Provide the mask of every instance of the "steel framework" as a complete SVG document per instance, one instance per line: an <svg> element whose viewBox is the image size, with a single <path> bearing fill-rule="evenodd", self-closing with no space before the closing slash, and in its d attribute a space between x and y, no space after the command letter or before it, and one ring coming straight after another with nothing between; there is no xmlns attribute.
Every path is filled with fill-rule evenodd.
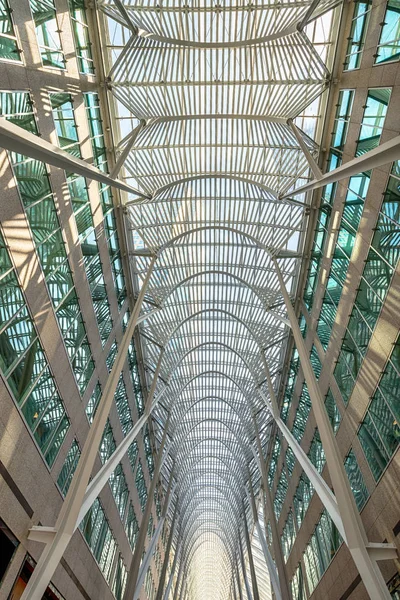
<svg viewBox="0 0 400 600"><path fill-rule="evenodd" d="M307 192L327 182L317 163L316 123L323 110L322 95L330 80L329 67L335 33L332 10L337 0L244 3L234 0L226 7L201 0L193 6L179 1L106 0L98 3L108 24L110 70L107 84L112 98L129 113L129 132L120 130L120 156L112 173L115 178L123 168L129 186L124 188L141 199L126 198L126 224L131 233L131 266L142 285L136 310L128 329L130 336L136 324L140 328L148 373L154 373L144 417L90 485L91 461L112 401L113 383L103 398L56 527L34 529L30 538L47 543L46 550L23 595L24 600L40 598L83 512L146 419L152 417L157 447L166 454L159 462L160 479L173 487L174 500L163 519L177 515L172 545L179 553L178 580L173 597L225 600L231 597L258 597L255 567L251 561L251 587L245 570L244 547L251 555L248 522L254 524L278 598L291 600L283 561L276 556L276 572L252 500L266 483L262 465L273 419L277 422L351 551L361 575L374 599L389 597L376 561L393 555L393 546L368 544L323 406L319 389L303 346L290 298L296 290L310 208ZM336 498L280 419L275 397L289 330L293 331L321 435ZM398 139L382 152L366 153L351 168L371 167L399 156ZM139 564L143 547L139 547L132 565L124 600L137 599L144 576ZM307 23L318 17L324 23L326 34L321 55L307 32ZM306 131L299 129L300 117L311 104L314 117L304 121ZM348 176L345 165L329 175L329 182ZM145 518L138 538L143 541L147 527ZM122 40L113 46L111 31ZM171 578L165 596L171 591Z"/></svg>

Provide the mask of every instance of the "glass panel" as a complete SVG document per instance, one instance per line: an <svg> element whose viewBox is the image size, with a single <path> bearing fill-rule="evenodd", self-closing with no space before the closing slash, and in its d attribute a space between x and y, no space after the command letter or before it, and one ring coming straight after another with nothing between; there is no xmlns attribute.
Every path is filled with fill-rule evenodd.
<svg viewBox="0 0 400 600"><path fill-rule="evenodd" d="M399 409L398 397L400 374L399 354L400 338L398 338L390 359L387 364L376 391L372 399L358 433L359 438L371 470L376 480L378 480L392 456L399 446L400 442Z"/></svg>
<svg viewBox="0 0 400 600"><path fill-rule="evenodd" d="M352 70L358 68L360 64L366 36L369 19L369 15L371 8L371 1L357 1L355 5L351 29L348 43L346 56L344 66L344 70Z"/></svg>
<svg viewBox="0 0 400 600"><path fill-rule="evenodd" d="M348 476L350 484L358 509L361 510L367 500L369 496L368 490L366 486L360 469L355 455L352 449L351 449L344 462L346 472Z"/></svg>
<svg viewBox="0 0 400 600"><path fill-rule="evenodd" d="M9 7L8 0L0 0L0 59L20 62L21 60L20 52L15 34L15 32L11 12Z"/></svg>
<svg viewBox="0 0 400 600"><path fill-rule="evenodd" d="M72 23L72 27L78 62L80 72L86 74L94 74L94 68L89 31L84 0L69 0L69 6Z"/></svg>
<svg viewBox="0 0 400 600"><path fill-rule="evenodd" d="M387 4L385 15L376 57L375 63L380 63L399 60L400 56L400 4L399 0L390 0Z"/></svg>
<svg viewBox="0 0 400 600"><path fill-rule="evenodd" d="M74 439L69 450L64 462L63 466L58 477L57 482L63 496L65 496L69 488L80 457L80 451L79 446L75 438Z"/></svg>
<svg viewBox="0 0 400 600"><path fill-rule="evenodd" d="M65 69L65 60L61 45L61 41L59 33L59 28L56 17L56 9L53 0L30 0L30 4L35 25L37 39L42 60L44 66L61 69Z"/></svg>
<svg viewBox="0 0 400 600"><path fill-rule="evenodd" d="M50 467L53 462L69 427L69 420L65 415L64 405L59 395L26 303L1 232L0 233L0 368L4 375L17 402L20 406L25 419L46 459Z"/></svg>

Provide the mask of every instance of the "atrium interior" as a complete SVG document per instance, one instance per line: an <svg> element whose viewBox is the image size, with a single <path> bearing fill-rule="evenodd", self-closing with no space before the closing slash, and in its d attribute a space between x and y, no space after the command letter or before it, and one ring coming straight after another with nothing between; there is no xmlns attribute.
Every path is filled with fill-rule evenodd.
<svg viewBox="0 0 400 600"><path fill-rule="evenodd" d="M400 0L0 0L0 600L400 600Z"/></svg>

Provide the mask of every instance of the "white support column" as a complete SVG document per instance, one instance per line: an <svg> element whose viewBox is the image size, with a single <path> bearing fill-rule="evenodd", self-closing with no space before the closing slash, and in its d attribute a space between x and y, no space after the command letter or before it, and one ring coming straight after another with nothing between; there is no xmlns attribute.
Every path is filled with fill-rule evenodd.
<svg viewBox="0 0 400 600"><path fill-rule="evenodd" d="M75 472L54 528L44 527L43 532L43 538L39 540L41 528L35 528L35 541L43 541L46 545L34 571L22 595L21 600L41 600L54 572L57 567L74 532L101 440L106 422L112 405L122 369L126 360L128 348L132 339L146 290L153 270L156 257L154 257L151 262L117 353L112 370L109 376L92 423Z"/></svg>
<svg viewBox="0 0 400 600"><path fill-rule="evenodd" d="M283 600L291 600L291 594L281 544L280 542L273 504L268 483L268 477L257 421L254 415L252 415L256 436L256 440L258 452L258 457L254 447L252 450L259 467L263 484L264 492L263 498L265 503L263 507L264 511L264 515L268 514L271 528L272 538L272 544L275 557L276 570L278 574L280 595ZM269 374L268 368L263 352L261 351L263 362L267 369L267 377ZM267 527L267 520L265 517L265 530ZM268 544L265 545L270 556ZM263 546L264 555L265 557L265 549ZM268 560L266 556L267 564ZM258 521L258 513L257 518Z"/></svg>
<svg viewBox="0 0 400 600"><path fill-rule="evenodd" d="M284 299L294 338L311 401L313 412L318 428L330 476L335 493L339 513L342 520L345 540L371 600L390 599L390 595L384 579L375 558L380 554L382 558L391 552L394 548L387 545L385 550L377 550L373 545L369 545L365 531L353 496L340 452L328 418L320 388L314 373L308 353L277 261L272 257L279 282L281 292Z"/></svg>
<svg viewBox="0 0 400 600"><path fill-rule="evenodd" d="M183 572L183 564L182 555L181 557L177 579L175 588L174 589L174 593L173 600L178 600L178 596L180 584Z"/></svg>
<svg viewBox="0 0 400 600"><path fill-rule="evenodd" d="M337 182L357 174L394 161L400 158L400 136L397 136L391 140L366 153L343 164L339 167L322 175L321 179L316 179L308 183L280 196L281 200L300 194L317 189L329 184Z"/></svg>
<svg viewBox="0 0 400 600"><path fill-rule="evenodd" d="M300 131L295 124L292 119L288 119L287 123L292 130L306 159L315 178L318 180L323 176L322 172L319 167L309 150Z"/></svg>
<svg viewBox="0 0 400 600"><path fill-rule="evenodd" d="M259 522L253 491L250 483L250 495L246 489L248 496L249 502L252 508L253 518L265 559L268 569L270 578L274 592L276 600L282 600L281 587L280 585L278 571L272 559L264 533Z"/></svg>
<svg viewBox="0 0 400 600"><path fill-rule="evenodd" d="M7 121L4 117L0 117L0 146L4 148L33 158L56 167L81 175L85 177L130 193L142 198L149 199L150 197L125 183L108 175L89 163L70 154L58 147L12 123Z"/></svg>
<svg viewBox="0 0 400 600"><path fill-rule="evenodd" d="M239 599L242 600L243 600L243 595L241 587L239 571L237 563L236 564L236 579L239 595Z"/></svg>
<svg viewBox="0 0 400 600"><path fill-rule="evenodd" d="M166 441L170 416L168 416L159 450L157 455L155 467L152 480L148 491L148 495L146 504L140 525L139 531L135 546L134 552L132 557L125 590L123 600L132 600L136 592L138 584L139 576L141 572L140 565L144 548L151 511L154 500L154 492L159 476L163 460L163 454ZM171 472L162 518L165 517L170 501L170 495L173 477L173 472Z"/></svg>
<svg viewBox="0 0 400 600"><path fill-rule="evenodd" d="M138 600L142 587L147 571L150 565L151 560L154 553L155 547L162 530L165 521L165 517L161 517L159 521L144 558L141 565L139 572L135 591L133 596L133 600Z"/></svg>
<svg viewBox="0 0 400 600"><path fill-rule="evenodd" d="M259 600L259 594L257 581L252 551L250 537L249 532L245 510L243 505L244 519L244 531L247 550L249 564L249 568L251 577L252 584L253 596L254 600ZM250 483L251 486L251 480Z"/></svg>
<svg viewBox="0 0 400 600"><path fill-rule="evenodd" d="M240 560L242 568L243 576L248 600L253 600L250 587L247 576L245 565L243 550L242 545L240 538L240 533L239 536L239 540L240 556Z"/></svg>
<svg viewBox="0 0 400 600"><path fill-rule="evenodd" d="M172 585L175 571L180 549L178 544L177 542L177 546L176 546L174 558L168 582L164 595L163 600L168 600Z"/></svg>
<svg viewBox="0 0 400 600"><path fill-rule="evenodd" d="M157 594L155 600L162 600L165 581L168 565L169 557L172 545L172 542L176 523L177 513L178 515L177 506L176 502L174 513L168 538L167 546L165 551L163 564L160 576L158 585Z"/></svg>

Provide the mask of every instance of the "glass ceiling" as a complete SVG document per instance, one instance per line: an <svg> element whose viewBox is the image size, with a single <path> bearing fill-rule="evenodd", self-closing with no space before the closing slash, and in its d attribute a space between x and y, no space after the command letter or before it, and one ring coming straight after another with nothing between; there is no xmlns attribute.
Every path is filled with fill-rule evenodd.
<svg viewBox="0 0 400 600"><path fill-rule="evenodd" d="M272 420L264 400L266 393L264 359L278 387L289 329L274 267L265 249L277 257L290 294L295 295L307 227L310 197L301 196L283 201L279 197L306 182L310 176L308 164L287 119L292 119L303 130L306 147L317 158L335 37L337 0L272 2L153 0L111 0L101 2L108 48L108 78L115 118L115 139L125 156L124 173L127 182L147 193L149 199L128 198L127 221L135 249L145 249L140 256L132 256L132 270L140 285L150 265L149 250L158 254L143 310L152 314L139 325L149 386L162 348L164 352L156 392L161 401L153 414L153 431L159 444L169 414L169 440L161 474L165 486L173 472L179 516L173 547L179 546L190 599L224 600L232 596L240 545L245 548L243 518L253 530L247 492L250 485L258 496L261 477L253 454L257 451L255 424L266 452ZM258 573L263 566L257 535L253 541Z"/></svg>

